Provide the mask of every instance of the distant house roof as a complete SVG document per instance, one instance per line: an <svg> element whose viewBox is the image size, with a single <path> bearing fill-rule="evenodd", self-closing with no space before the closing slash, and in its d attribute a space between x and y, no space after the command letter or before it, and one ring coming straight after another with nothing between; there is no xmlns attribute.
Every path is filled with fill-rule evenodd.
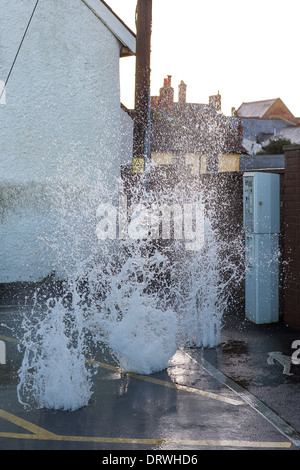
<svg viewBox="0 0 300 470"><path fill-rule="evenodd" d="M291 144L300 144L300 129L299 125L294 127L286 127L280 130L281 131L277 133L277 136L270 136L268 139L267 137L263 143L263 147L264 146L268 144L270 140L274 140L277 138L286 139L291 141Z"/></svg>
<svg viewBox="0 0 300 470"><path fill-rule="evenodd" d="M300 127L296 126L298 127L292 128L286 128L282 129L282 131L279 137L284 138L290 140L292 144L300 144Z"/></svg>
<svg viewBox="0 0 300 470"><path fill-rule="evenodd" d="M262 119L273 104L276 102L277 98L275 99L266 100L260 101L241 103L243 104L238 108L237 112L237 116L241 117L258 118Z"/></svg>
<svg viewBox="0 0 300 470"><path fill-rule="evenodd" d="M279 137L283 129L288 127L292 128L296 128L296 124L290 122L283 119L268 119L248 118L228 117L233 126L237 129L241 120L243 132L243 138L255 141L256 142L261 142L272 136Z"/></svg>
<svg viewBox="0 0 300 470"><path fill-rule="evenodd" d="M103 0L82 0L83 3L94 13L97 18L103 22L106 26L119 41L122 45L120 53L121 58L122 57L136 54L136 35L130 29L114 12Z"/></svg>
<svg viewBox="0 0 300 470"><path fill-rule="evenodd" d="M292 123L299 125L300 119L295 117L280 98L266 100L243 103L238 109L235 113L237 117L243 118L243 117L247 118L268 119L283 119Z"/></svg>

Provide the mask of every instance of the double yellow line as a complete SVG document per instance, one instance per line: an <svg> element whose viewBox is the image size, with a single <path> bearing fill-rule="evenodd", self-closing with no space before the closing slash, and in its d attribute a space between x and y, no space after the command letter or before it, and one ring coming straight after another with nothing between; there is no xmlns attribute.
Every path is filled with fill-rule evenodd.
<svg viewBox="0 0 300 470"><path fill-rule="evenodd" d="M0 409L0 417L30 432L30 434L18 433L0 432L0 438L26 439L29 440L56 441L107 443L108 444L127 444L131 445L136 444L158 446L190 446L194 449L197 447L223 447L246 448L290 448L291 442L264 442L221 440L187 440L165 439L149 439L127 438L109 438L93 436L68 436L58 435L50 432L25 420Z"/></svg>
<svg viewBox="0 0 300 470"><path fill-rule="evenodd" d="M174 446L178 447L182 446L201 447L223 447L246 448L287 448L291 447L291 442L270 442L248 441L218 440L188 440L166 439L150 439L128 438L111 438L92 436L67 436L55 434L12 414L0 409L0 419L3 419L29 432L25 433L0 432L0 438L23 439L31 440L50 441L88 442L114 444L126 444L131 445L135 444L155 446ZM143 376L132 372L125 372L115 366L93 360L87 359L88 363L116 372L125 374L133 378L174 389L196 394L233 405L245 405L244 401L234 399L198 389L184 386L147 376ZM18 340L0 335L0 339L15 343L20 343Z"/></svg>

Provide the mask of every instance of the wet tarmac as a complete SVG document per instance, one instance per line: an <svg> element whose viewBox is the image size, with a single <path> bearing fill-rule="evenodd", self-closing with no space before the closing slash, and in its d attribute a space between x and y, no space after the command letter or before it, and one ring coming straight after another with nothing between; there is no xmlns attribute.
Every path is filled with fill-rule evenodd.
<svg viewBox="0 0 300 470"><path fill-rule="evenodd" d="M107 351L96 350L87 361L95 370L93 381L93 394L88 406L72 412L58 411L43 409L26 409L19 403L17 394L18 372L22 359L22 352L14 333L21 319L20 308L5 300L0 307L0 340L5 346L5 364L0 364L0 450L97 450L108 451L111 459L115 452L144 450L151 460L155 452L166 452L172 455L175 451L184 452L207 450L300 450L300 364L293 363L293 342L300 339L300 331L289 328L281 322L269 325L255 325L244 319L242 310L228 315L223 329L221 346L211 349L179 349L170 361L167 369L149 376L121 372L114 360ZM144 457L131 464L147 463Z"/></svg>

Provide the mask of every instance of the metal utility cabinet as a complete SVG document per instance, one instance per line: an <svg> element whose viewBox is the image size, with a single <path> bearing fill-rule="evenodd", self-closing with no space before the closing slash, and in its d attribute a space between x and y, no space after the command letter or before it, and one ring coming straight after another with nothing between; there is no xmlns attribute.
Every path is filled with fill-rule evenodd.
<svg viewBox="0 0 300 470"><path fill-rule="evenodd" d="M280 184L279 175L275 174L255 172L256 173L244 173L243 180L243 209L244 215L246 269L245 276L246 299L245 314L247 319L257 324L278 322L279 274L279 244L280 222Z"/></svg>

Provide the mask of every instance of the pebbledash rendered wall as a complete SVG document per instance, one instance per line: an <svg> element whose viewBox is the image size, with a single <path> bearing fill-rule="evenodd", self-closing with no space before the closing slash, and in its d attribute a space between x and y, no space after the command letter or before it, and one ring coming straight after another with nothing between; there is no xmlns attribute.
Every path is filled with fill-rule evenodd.
<svg viewBox="0 0 300 470"><path fill-rule="evenodd" d="M284 200L284 260L286 264L284 284L284 319L286 324L295 328L300 329L300 145L291 145L284 148L285 156Z"/></svg>
<svg viewBox="0 0 300 470"><path fill-rule="evenodd" d="M106 198L112 200L117 195L121 158L120 129L121 125L119 81L120 42L81 0L40 0L12 71L0 107L0 283L20 281L38 281L55 271L58 277L64 277L67 267L76 264L90 253L96 241L93 237L97 205ZM35 5L37 0L1 0L0 31L0 81L5 82Z"/></svg>

